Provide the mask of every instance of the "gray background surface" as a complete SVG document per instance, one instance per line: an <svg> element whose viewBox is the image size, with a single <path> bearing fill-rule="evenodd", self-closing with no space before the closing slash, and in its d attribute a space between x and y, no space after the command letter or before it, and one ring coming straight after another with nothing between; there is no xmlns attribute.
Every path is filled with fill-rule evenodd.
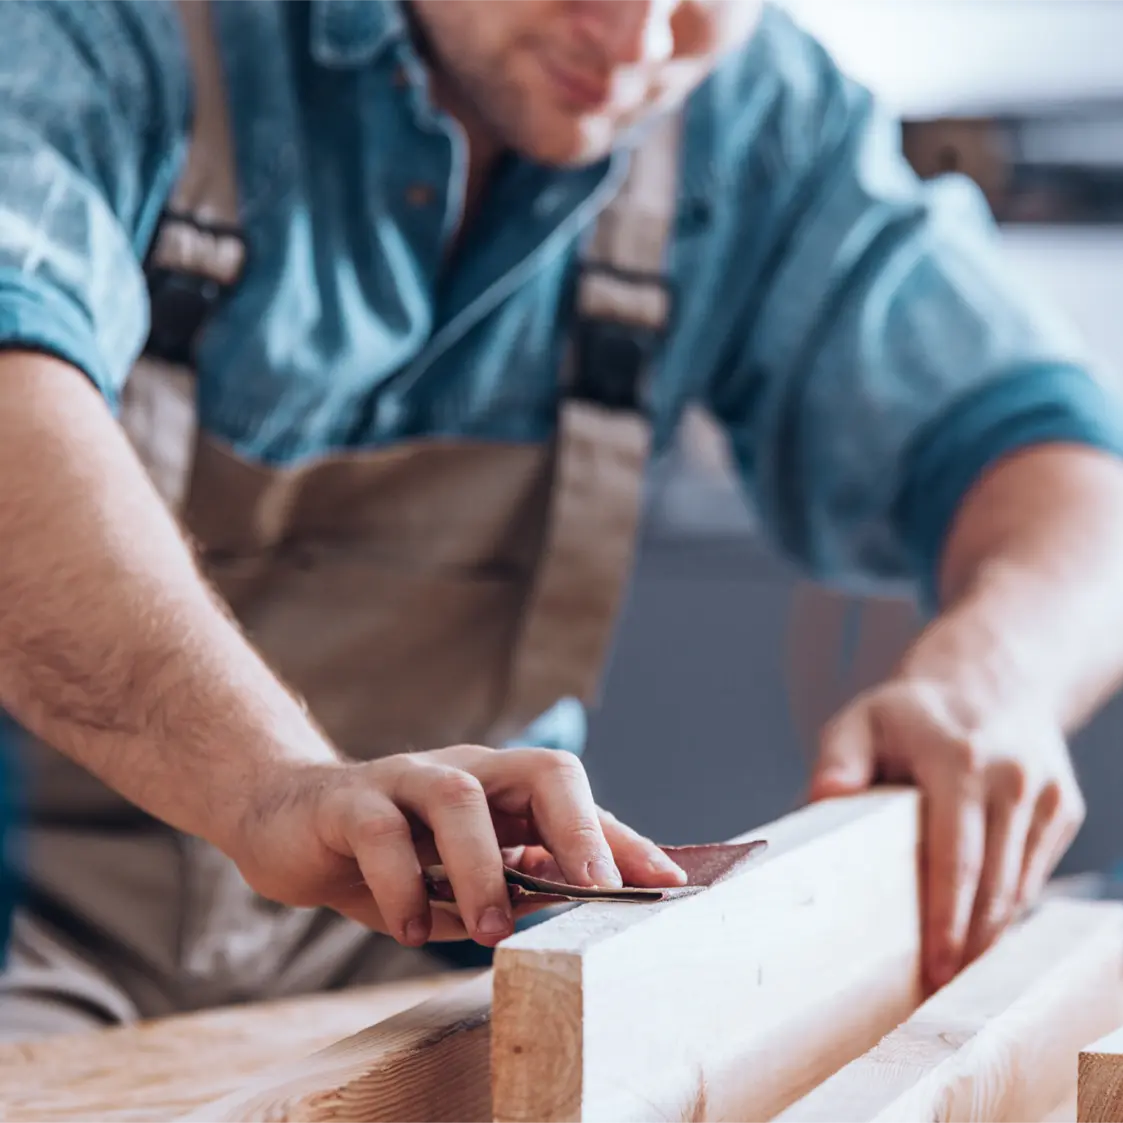
<svg viewBox="0 0 1123 1123"><path fill-rule="evenodd" d="M667 844L719 840L767 822L798 805L805 777L804 757L789 712L782 658L793 579L779 570L768 571L750 542L695 541L688 544L659 543L644 551L620 633L602 708L593 715L586 761L598 800L635 826ZM1123 825L1118 809L1123 786L1123 699L1116 697L1074 741L1073 751L1089 810L1087 823L1063 862L1061 873L1106 868L1123 858Z"/></svg>

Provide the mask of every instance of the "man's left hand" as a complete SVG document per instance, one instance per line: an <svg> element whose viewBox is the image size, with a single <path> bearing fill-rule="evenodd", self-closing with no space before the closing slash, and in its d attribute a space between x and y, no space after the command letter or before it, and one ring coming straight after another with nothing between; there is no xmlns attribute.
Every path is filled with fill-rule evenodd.
<svg viewBox="0 0 1123 1123"><path fill-rule="evenodd" d="M917 784L924 797L923 858L924 965L929 987L936 990L991 945L1013 918L1035 901L1084 820L1085 808L1061 728L1031 704L980 708L954 688L933 678L896 678L858 697L824 729L809 796L812 800L857 793L876 781Z"/></svg>

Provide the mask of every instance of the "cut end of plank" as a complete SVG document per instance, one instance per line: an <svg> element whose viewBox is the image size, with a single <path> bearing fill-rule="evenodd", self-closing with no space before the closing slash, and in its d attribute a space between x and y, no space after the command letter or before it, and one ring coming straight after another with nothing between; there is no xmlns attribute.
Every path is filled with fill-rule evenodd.
<svg viewBox="0 0 1123 1123"><path fill-rule="evenodd" d="M1113 1123L1123 1119L1123 1029L1117 1029L1087 1046L1080 1054L1078 1068L1077 1123Z"/></svg>
<svg viewBox="0 0 1123 1123"><path fill-rule="evenodd" d="M768 839L768 848L700 894L650 905L587 904L507 939L496 951L492 1046L494 1115L502 1123L536 1120L768 1118L872 1043L914 1009L919 996L918 796L914 790L886 790L814 804L741 840ZM830 931L831 951L824 955L824 933Z"/></svg>
<svg viewBox="0 0 1123 1123"><path fill-rule="evenodd" d="M579 956L558 954L541 957L500 946L496 951L492 1006L491 1073L496 1123L542 1122L580 1118L583 1087L583 965ZM533 1105L533 1114L526 1114L516 1105Z"/></svg>

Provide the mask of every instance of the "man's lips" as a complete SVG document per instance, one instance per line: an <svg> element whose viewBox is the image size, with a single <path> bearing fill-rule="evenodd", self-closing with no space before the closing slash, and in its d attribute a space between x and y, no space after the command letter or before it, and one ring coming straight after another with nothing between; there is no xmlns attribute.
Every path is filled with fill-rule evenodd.
<svg viewBox="0 0 1123 1123"><path fill-rule="evenodd" d="M563 100L573 108L586 111L594 110L604 105L608 99L609 87L607 82L584 73L557 60L551 58L544 52L541 60L543 69L551 82L559 92Z"/></svg>

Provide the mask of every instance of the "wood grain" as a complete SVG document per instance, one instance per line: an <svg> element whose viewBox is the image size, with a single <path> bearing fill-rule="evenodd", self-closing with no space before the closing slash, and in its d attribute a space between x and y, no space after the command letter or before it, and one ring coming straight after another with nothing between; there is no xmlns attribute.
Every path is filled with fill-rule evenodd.
<svg viewBox="0 0 1123 1123"><path fill-rule="evenodd" d="M257 1074L279 1062L300 1060L315 1050L461 983L470 976L447 974L281 1001L222 1008L114 1029L0 1046L0 1118L30 1123L88 1120L111 1121L172 1119L240 1087Z"/></svg>
<svg viewBox="0 0 1123 1123"><path fill-rule="evenodd" d="M767 839L768 850L738 873L698 896L650 905L588 904L511 938L497 949L493 992L492 1065L495 1118L502 1122L583 1119L766 1120L872 1044L914 1010L919 997L919 927L917 881L918 803L915 791L883 790L816 804L743 837Z"/></svg>
<svg viewBox="0 0 1123 1123"><path fill-rule="evenodd" d="M896 1095L891 1112L872 1115L830 1109L829 1118L1075 1120L1075 1038L1087 1040L1122 1020L1118 961L1123 949L1118 905L1058 903L1044 909L906 1021L917 1000L918 920L915 914L915 793L882 791L808 808L751 834L771 842L765 859L700 897L654 905L587 905L508 941L502 952L515 951L496 983L499 1004L528 1023L526 1036L506 1042L513 1057L529 1056L542 1118L745 1120L770 1118L835 1072L848 1079L889 1043L899 1042L886 1070L860 1085L858 1104ZM0 1047L0 1118L57 1123L62 1120L378 1120L506 1118L488 1109L488 974L458 973L305 998L211 1011L104 1032ZM948 1065L980 1050L995 1083ZM797 1120L831 1081L779 1117ZM848 1064L902 1022L871 1054ZM1046 1018L1049 1034L1029 1034ZM1060 1090L1043 1112L1049 1089Z"/></svg>
<svg viewBox="0 0 1123 1123"><path fill-rule="evenodd" d="M1077 1090L1074 1084L1066 1096L1048 1112L1034 1123L1077 1123Z"/></svg>
<svg viewBox="0 0 1123 1123"><path fill-rule="evenodd" d="M1123 1120L1123 1029L1116 1029L1081 1051L1079 1058L1077 1118L1078 1123L1106 1123Z"/></svg>
<svg viewBox="0 0 1123 1123"><path fill-rule="evenodd" d="M1071 1092L1080 1048L1120 1021L1123 1010L1123 906L1114 902L1053 901L1009 932L994 947L929 1000L866 1055L856 1059L778 1117L780 1123L862 1123L873 1120L983 1121L992 1123L1046 1118Z"/></svg>
<svg viewBox="0 0 1123 1123"><path fill-rule="evenodd" d="M202 1123L249 1123L260 1120L312 1123L482 1123L492 1118L488 1062L491 978L485 974L332 1045L299 1062L274 1067L243 1088L184 1117Z"/></svg>

